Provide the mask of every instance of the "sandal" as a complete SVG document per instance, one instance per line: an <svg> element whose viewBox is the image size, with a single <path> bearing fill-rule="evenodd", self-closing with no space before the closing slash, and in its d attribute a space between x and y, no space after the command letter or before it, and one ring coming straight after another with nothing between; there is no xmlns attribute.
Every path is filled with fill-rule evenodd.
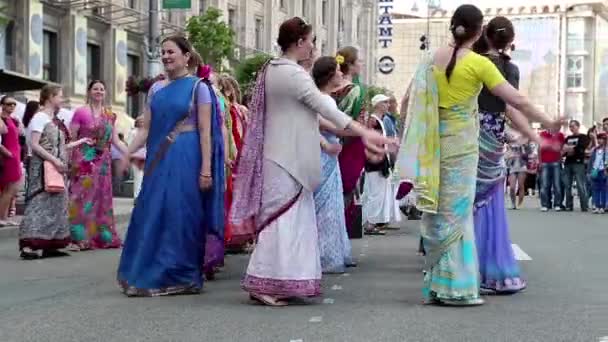
<svg viewBox="0 0 608 342"><path fill-rule="evenodd" d="M42 258L47 258L62 257L71 256L68 253L57 250L44 250L42 253Z"/></svg>
<svg viewBox="0 0 608 342"><path fill-rule="evenodd" d="M36 251L32 250L28 247L21 249L20 257L24 260L34 260L39 259L42 257L41 256L38 251Z"/></svg>
<svg viewBox="0 0 608 342"><path fill-rule="evenodd" d="M274 307L283 307L288 305L288 303L284 301L278 300L268 295L262 295L250 293L250 299L261 304Z"/></svg>
<svg viewBox="0 0 608 342"><path fill-rule="evenodd" d="M386 235L386 232L383 231L375 227L374 228L370 228L365 230L365 234L368 235Z"/></svg>

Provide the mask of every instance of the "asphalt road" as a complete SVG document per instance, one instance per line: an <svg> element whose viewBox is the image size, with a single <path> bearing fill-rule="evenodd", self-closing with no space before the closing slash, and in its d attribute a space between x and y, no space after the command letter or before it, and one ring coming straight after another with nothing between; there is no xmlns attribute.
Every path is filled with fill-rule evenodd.
<svg viewBox="0 0 608 342"><path fill-rule="evenodd" d="M530 286L525 293L502 297L487 297L486 305L474 308L452 308L421 305L422 260L416 256L417 240L417 222L406 222L402 229L384 237L370 237L354 242L355 256L360 259L360 266L347 275L325 276L323 298L313 303L282 308L271 308L251 305L246 294L239 289L239 279L246 263L247 256L228 256L226 268L214 282L208 282L202 295L158 298L125 298L114 285L114 274L119 254L116 250L78 253L68 258L27 262L19 260L15 241L0 241L0 342L161 341L242 341L246 342L393 341L493 341L540 341L587 342L608 340L608 216L574 213L543 213L529 209L510 212L513 241L533 260L521 261Z"/></svg>

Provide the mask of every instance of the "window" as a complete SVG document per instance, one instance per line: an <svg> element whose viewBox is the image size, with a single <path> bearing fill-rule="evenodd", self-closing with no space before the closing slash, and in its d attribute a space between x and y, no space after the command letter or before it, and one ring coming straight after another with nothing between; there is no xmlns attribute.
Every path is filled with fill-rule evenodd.
<svg viewBox="0 0 608 342"><path fill-rule="evenodd" d="M584 56L568 56L567 61L567 88L579 88L583 87L583 83L584 77L583 79L584 69Z"/></svg>
<svg viewBox="0 0 608 342"><path fill-rule="evenodd" d="M4 52L5 56L3 68L11 70L14 68L13 62L14 60L14 22L12 21L7 24L5 29L4 40Z"/></svg>
<svg viewBox="0 0 608 342"><path fill-rule="evenodd" d="M255 22L255 48L258 50L263 50L262 41L262 20L256 17Z"/></svg>
<svg viewBox="0 0 608 342"><path fill-rule="evenodd" d="M286 9L285 2L284 0L279 0L279 5L280 9Z"/></svg>
<svg viewBox="0 0 608 342"><path fill-rule="evenodd" d="M87 46L87 81L90 82L94 80L98 80L101 79L101 51L100 46L88 43Z"/></svg>
<svg viewBox="0 0 608 342"><path fill-rule="evenodd" d="M232 8L231 8L229 9L228 10L228 24L231 29L236 33L238 32L236 21L236 10Z"/></svg>
<svg viewBox="0 0 608 342"><path fill-rule="evenodd" d="M139 56L128 54L127 57L127 75L136 77L134 78L139 78L140 70L140 61ZM127 112L131 117L135 118L140 115L140 96L128 96L127 99L126 108Z"/></svg>
<svg viewBox="0 0 608 342"><path fill-rule="evenodd" d="M321 51L322 55L326 55L327 53L327 43L324 41L323 40L321 47Z"/></svg>
<svg viewBox="0 0 608 342"><path fill-rule="evenodd" d="M199 0L199 14L203 15L206 9L207 3L207 1L206 0Z"/></svg>
<svg viewBox="0 0 608 342"><path fill-rule="evenodd" d="M136 9L137 4L137 0L128 0L128 7L132 9Z"/></svg>
<svg viewBox="0 0 608 342"><path fill-rule="evenodd" d="M361 34L361 28L362 24L361 19L362 21L361 16L358 16L357 19L356 25L356 29L355 36L357 40L358 40Z"/></svg>
<svg viewBox="0 0 608 342"><path fill-rule="evenodd" d="M322 25L327 25L327 16L328 6L328 2L327 0L323 0L322 3Z"/></svg>
<svg viewBox="0 0 608 342"><path fill-rule="evenodd" d="M301 0L302 2L301 1L302 7L301 12L303 17L306 17L307 15L307 8L308 8L307 4L307 0Z"/></svg>
<svg viewBox="0 0 608 342"><path fill-rule="evenodd" d="M54 32L43 30L43 79L49 81L58 82L58 64L57 57L58 49L57 38L57 34Z"/></svg>

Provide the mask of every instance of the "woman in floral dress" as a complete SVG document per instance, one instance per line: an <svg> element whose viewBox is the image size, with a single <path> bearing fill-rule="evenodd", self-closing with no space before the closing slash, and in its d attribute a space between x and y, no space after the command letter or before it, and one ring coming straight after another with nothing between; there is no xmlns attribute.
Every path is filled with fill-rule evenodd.
<svg viewBox="0 0 608 342"><path fill-rule="evenodd" d="M127 152L125 144L120 140L114 127L116 115L104 107L105 95L105 84L100 80L90 82L88 89L89 105L77 109L71 122L70 129L72 138L77 140L85 137L94 140L94 145L83 145L73 151L71 158L69 194L70 198L68 212L73 250L108 248L117 248L121 246L121 240L116 232L113 211L112 176L111 165L111 144L115 145L123 153Z"/></svg>

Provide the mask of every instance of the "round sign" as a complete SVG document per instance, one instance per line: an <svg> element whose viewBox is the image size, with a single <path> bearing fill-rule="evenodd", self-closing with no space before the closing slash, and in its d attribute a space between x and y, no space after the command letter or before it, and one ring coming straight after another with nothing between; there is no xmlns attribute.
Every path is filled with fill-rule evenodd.
<svg viewBox="0 0 608 342"><path fill-rule="evenodd" d="M379 59L378 64L378 68L380 72L384 74L388 74L392 73L395 67L395 63L393 58L389 56L384 56Z"/></svg>

